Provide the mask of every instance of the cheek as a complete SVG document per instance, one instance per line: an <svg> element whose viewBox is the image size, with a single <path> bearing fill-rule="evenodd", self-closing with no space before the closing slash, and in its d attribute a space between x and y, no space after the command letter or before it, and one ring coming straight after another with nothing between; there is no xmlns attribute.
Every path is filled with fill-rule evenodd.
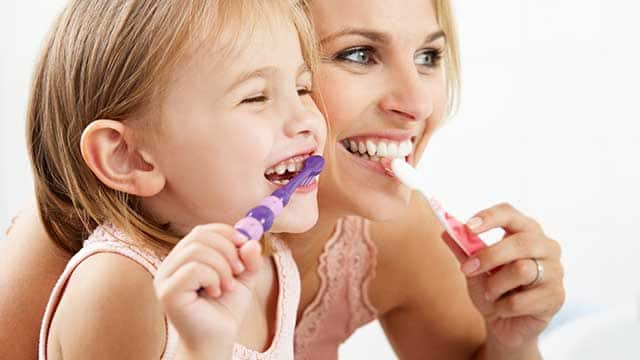
<svg viewBox="0 0 640 360"><path fill-rule="evenodd" d="M352 124L352 120L358 118L367 105L367 100L371 100L372 94L367 93L366 88L363 81L351 78L349 75L342 72L332 71L326 71L318 80L319 97L316 99L330 126L330 133L328 139L334 138L344 131L349 129Z"/></svg>

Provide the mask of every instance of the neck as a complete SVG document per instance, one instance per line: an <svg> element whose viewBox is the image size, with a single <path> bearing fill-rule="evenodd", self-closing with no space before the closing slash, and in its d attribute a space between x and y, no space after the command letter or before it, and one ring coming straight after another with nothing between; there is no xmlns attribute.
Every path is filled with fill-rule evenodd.
<svg viewBox="0 0 640 360"><path fill-rule="evenodd" d="M323 250L327 241L334 233L338 219L344 215L332 209L328 209L321 206L317 223L309 230L303 233L285 233L279 234L279 237L286 242L295 260L301 275L306 273L310 269L315 269L317 266L318 257Z"/></svg>

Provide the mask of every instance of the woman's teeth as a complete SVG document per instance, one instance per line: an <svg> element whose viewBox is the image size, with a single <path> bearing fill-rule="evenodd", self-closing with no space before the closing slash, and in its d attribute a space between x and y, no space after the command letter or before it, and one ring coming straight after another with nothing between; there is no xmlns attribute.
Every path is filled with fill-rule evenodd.
<svg viewBox="0 0 640 360"><path fill-rule="evenodd" d="M404 158L413 152L413 145L410 139L401 142L383 141L378 139L358 140L344 140L342 143L345 148L352 153L360 156L368 160L379 161L379 159L384 157L389 158Z"/></svg>

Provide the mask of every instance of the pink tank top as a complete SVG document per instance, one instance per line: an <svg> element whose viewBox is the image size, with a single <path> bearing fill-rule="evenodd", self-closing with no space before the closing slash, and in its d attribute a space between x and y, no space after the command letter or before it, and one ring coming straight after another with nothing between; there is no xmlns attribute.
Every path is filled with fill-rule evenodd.
<svg viewBox="0 0 640 360"><path fill-rule="evenodd" d="M303 360L312 359L332 360L338 358L338 348L355 330L377 318L378 313L368 298L368 285L375 275L377 250L369 235L369 222L362 217L344 217L339 221L333 236L329 239L319 260L318 274L320 278L320 287L317 295L305 310L296 328L295 337L295 358Z"/></svg>
<svg viewBox="0 0 640 360"><path fill-rule="evenodd" d="M274 338L270 346L266 351L261 353L247 348L239 344L234 344L233 355L233 360L294 359L293 342L297 308L299 302L300 288L299 274L293 258L289 250L281 240L273 238L274 256L279 284L276 329ZM46 354L48 333L54 313L64 291L65 286L71 275L80 263L95 254L109 252L124 256L141 265L153 276L156 272L163 258L159 257L155 254L142 248L131 245L131 241L127 241L128 237L121 231L112 225L104 225L97 228L89 238L84 242L83 247L69 262L61 276L58 280L50 297L41 326L39 345L39 360L46 360ZM165 318L167 330L165 348L161 359L174 359L179 341L178 333Z"/></svg>

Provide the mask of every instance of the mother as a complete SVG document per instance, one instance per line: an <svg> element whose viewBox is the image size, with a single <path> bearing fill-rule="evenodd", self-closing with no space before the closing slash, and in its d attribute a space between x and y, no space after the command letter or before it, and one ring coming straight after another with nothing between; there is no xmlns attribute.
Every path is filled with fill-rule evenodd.
<svg viewBox="0 0 640 360"><path fill-rule="evenodd" d="M314 0L308 7L320 40L323 61L316 78L316 100L331 123L326 155L328 165L320 185L321 217L314 230L287 239L298 265L303 283L296 333L296 355L300 358L336 359L338 346L358 327L378 318L399 358L434 359L501 359L538 358L537 337L564 301L559 244L545 236L539 224L505 203L480 212L467 224L477 233L500 227L507 231L504 240L468 259L441 239L442 230L424 199L385 175L376 157L404 156L415 165L431 137L454 107L458 92L459 67L456 36L449 0L401 0ZM35 359L38 329L48 294L70 255L52 246L35 208L19 217L0 251L0 352L9 359ZM486 272L502 265L500 271ZM542 275L537 264L545 269Z"/></svg>

